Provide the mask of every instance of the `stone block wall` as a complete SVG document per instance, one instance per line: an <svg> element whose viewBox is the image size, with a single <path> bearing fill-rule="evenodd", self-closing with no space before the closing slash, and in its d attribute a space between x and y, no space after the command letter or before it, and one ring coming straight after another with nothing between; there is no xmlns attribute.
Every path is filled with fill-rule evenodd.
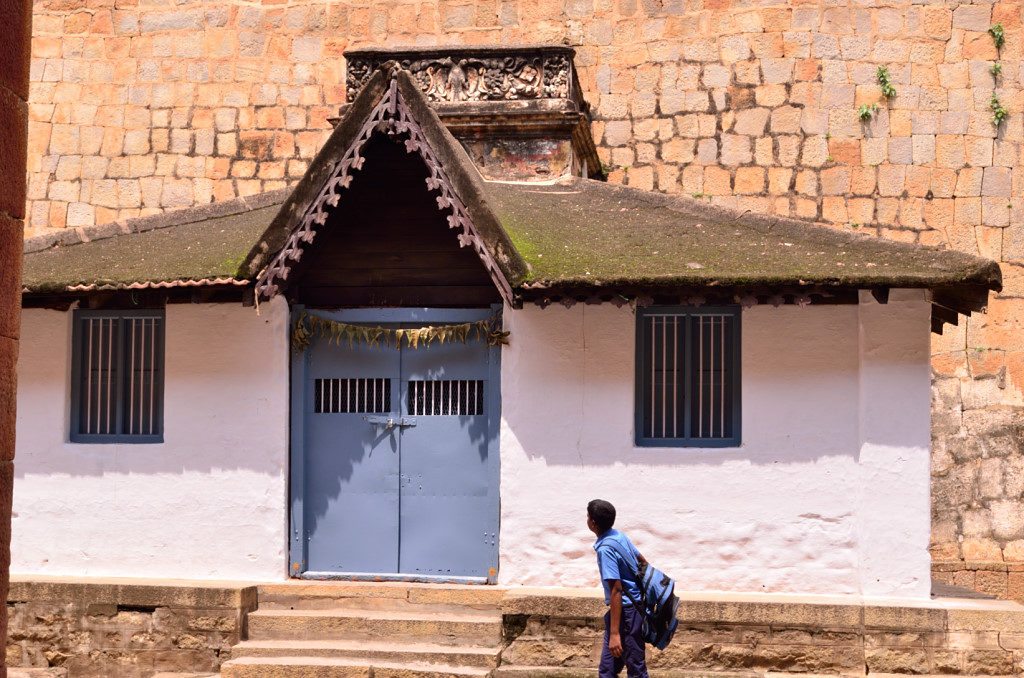
<svg viewBox="0 0 1024 678"><path fill-rule="evenodd" d="M1020 0L485 0L293 0L174 2L162 0L36 0L30 96L28 231L90 225L277 188L298 180L329 131L328 119L345 99L343 50L354 47L436 44L568 43L576 48L581 84L595 114L594 131L610 180L758 211L819 219L843 228L976 253L1002 262L1006 284L986 315L975 315L935 340L935 522L933 556L941 566L975 572L974 563L1024 562L1024 498L1021 426L1024 408L1024 35ZM1010 116L997 130L989 106L994 87ZM897 94L886 101L875 75L879 66L887 67ZM988 31L997 22L1005 31L1005 45L998 52ZM858 108L878 104L869 122L860 120ZM989 71L997 58L1003 68L997 81Z"/></svg>
<svg viewBox="0 0 1024 678"><path fill-rule="evenodd" d="M75 581L16 579L12 584L7 603L10 625L6 648L6 666L67 669L69 675L84 678L145 678L161 672L217 671L231 649L242 637L246 614L256 607L256 587L222 586L198 582L164 583L157 585Z"/></svg>
<svg viewBox="0 0 1024 678"><path fill-rule="evenodd" d="M932 607L908 607L773 601L772 599L724 598L682 601L678 616L680 623L672 643L664 652L649 650L648 665L656 675L681 677L703 671L736 672L785 672L819 674L860 674L1017 675L1024 671L1024 635L1021 631L1024 607L1002 601L957 603L949 598ZM509 595L503 603L505 647L495 677L530 676L534 678L582 678L592 676L599 660L603 631L603 600L582 598L568 599L552 595Z"/></svg>

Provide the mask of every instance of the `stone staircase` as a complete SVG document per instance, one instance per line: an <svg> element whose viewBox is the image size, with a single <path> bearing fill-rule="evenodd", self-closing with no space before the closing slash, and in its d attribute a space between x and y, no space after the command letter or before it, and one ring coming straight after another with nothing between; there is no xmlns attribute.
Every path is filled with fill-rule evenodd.
<svg viewBox="0 0 1024 678"><path fill-rule="evenodd" d="M337 582L314 583L293 582L259 587L257 610L248 614L246 639L232 648L230 660L221 665L222 678L427 678L488 676L497 665L502 646L501 590L489 587Z"/></svg>

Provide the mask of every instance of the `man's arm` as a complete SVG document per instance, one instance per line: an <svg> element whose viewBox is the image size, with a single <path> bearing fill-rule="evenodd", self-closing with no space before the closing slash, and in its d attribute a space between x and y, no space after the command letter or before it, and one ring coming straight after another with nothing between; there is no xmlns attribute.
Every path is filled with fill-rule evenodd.
<svg viewBox="0 0 1024 678"><path fill-rule="evenodd" d="M622 611L622 588L621 579L610 580L610 618L608 648L613 657L619 658L622 653L621 633Z"/></svg>

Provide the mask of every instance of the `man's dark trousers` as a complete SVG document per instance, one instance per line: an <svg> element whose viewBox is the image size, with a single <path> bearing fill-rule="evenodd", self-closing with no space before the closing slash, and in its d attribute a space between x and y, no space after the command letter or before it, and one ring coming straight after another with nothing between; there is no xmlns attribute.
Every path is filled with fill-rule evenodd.
<svg viewBox="0 0 1024 678"><path fill-rule="evenodd" d="M622 621L620 633L623 648L621 656L617 658L613 657L608 649L610 618L610 611L605 616L605 630L602 654L599 669L599 678L613 678L618 676L625 665L628 678L648 678L648 674L645 660L645 647L643 635L643 617L631 605L622 607Z"/></svg>

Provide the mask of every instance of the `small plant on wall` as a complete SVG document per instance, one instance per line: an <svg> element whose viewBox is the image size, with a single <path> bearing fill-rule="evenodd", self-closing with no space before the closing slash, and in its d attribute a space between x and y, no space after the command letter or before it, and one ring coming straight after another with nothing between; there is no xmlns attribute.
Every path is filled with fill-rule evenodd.
<svg viewBox="0 0 1024 678"><path fill-rule="evenodd" d="M1002 24L998 23L990 28L988 32L992 37L997 50L1001 50L1005 42L1005 33Z"/></svg>
<svg viewBox="0 0 1024 678"><path fill-rule="evenodd" d="M894 98L897 94L896 89L892 82L888 68L884 66L880 66L877 70L876 74L877 80L880 86L883 96L888 100Z"/></svg>
<svg viewBox="0 0 1024 678"><path fill-rule="evenodd" d="M990 107L993 114L993 125L998 128L1009 116L1008 110L1002 105L995 92L994 91L990 103Z"/></svg>
<svg viewBox="0 0 1024 678"><path fill-rule="evenodd" d="M1001 51L1005 43L1005 33L1002 24L998 23L990 28L988 32L992 38L997 51L997 57L990 69L990 73L993 78L993 89L990 101L990 109L992 112L992 123L998 130L1009 116L1009 112L1000 101L996 87L1002 75Z"/></svg>
<svg viewBox="0 0 1024 678"><path fill-rule="evenodd" d="M875 113L879 110L879 106L876 104L862 104L858 109L858 116L862 122L869 122L873 117Z"/></svg>
<svg viewBox="0 0 1024 678"><path fill-rule="evenodd" d="M876 78L881 89L881 93L887 102L897 95L897 91L892 81L890 73L886 66L879 66L876 72ZM871 104L863 104L858 107L857 112L859 119L864 123L869 123L878 112L880 108L876 102Z"/></svg>

